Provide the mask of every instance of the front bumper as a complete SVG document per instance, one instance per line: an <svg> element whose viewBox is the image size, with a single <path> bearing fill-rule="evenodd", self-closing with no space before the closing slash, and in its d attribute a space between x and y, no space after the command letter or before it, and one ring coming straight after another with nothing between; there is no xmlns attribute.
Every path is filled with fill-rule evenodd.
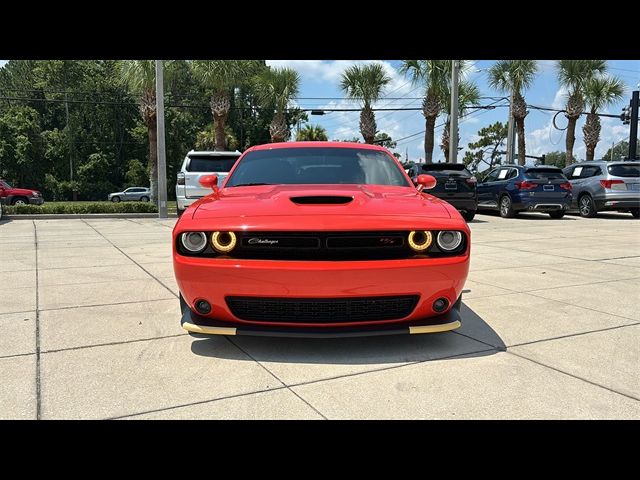
<svg viewBox="0 0 640 480"><path fill-rule="evenodd" d="M374 325L360 325L356 327L319 327L313 328L292 326L267 327L260 325L243 325L207 318L193 312L181 297L181 326L194 337L206 337L213 335L236 336L234 335L255 336L321 338L352 337L434 333L450 331L459 328L461 324L460 310L461 298L457 301L449 311L444 314L429 318L400 324Z"/></svg>
<svg viewBox="0 0 640 480"><path fill-rule="evenodd" d="M29 204L36 205L42 205L44 202L44 198L42 197L30 197L29 200Z"/></svg>

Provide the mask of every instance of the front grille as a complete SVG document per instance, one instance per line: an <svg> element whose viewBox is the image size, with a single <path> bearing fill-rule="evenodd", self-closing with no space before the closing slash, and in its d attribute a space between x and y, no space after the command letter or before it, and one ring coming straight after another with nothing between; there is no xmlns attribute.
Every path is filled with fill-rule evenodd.
<svg viewBox="0 0 640 480"><path fill-rule="evenodd" d="M226 297L226 303L233 315L242 320L261 322L299 323L343 323L401 319L409 315L415 308L419 299L419 295L406 295L404 296L393 296L346 298L281 298L232 296Z"/></svg>

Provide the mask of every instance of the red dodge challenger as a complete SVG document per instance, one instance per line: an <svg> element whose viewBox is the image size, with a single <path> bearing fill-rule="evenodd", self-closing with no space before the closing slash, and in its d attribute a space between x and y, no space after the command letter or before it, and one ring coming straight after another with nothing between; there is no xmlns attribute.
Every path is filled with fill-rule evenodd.
<svg viewBox="0 0 640 480"><path fill-rule="evenodd" d="M341 142L295 142L262 145L248 149L238 160L220 188L215 175L204 176L200 182L214 191L188 208L173 229L173 263L180 294L183 328L193 335L239 335L328 337L441 332L460 327L461 293L469 271L470 230L460 214L449 204L421 191L435 186L435 179L428 175L419 175L417 189L389 151L379 146Z"/></svg>

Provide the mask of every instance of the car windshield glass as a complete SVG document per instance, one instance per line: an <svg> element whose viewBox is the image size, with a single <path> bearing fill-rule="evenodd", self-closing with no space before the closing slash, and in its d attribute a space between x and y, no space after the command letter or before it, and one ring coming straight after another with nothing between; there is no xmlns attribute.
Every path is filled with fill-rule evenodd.
<svg viewBox="0 0 640 480"><path fill-rule="evenodd" d="M636 163L634 164L625 164L609 165L608 170L609 174L613 176L624 177L640 177L640 164Z"/></svg>
<svg viewBox="0 0 640 480"><path fill-rule="evenodd" d="M561 170L559 169L530 169L525 172L526 177L533 179L546 179L550 180L561 179L565 178Z"/></svg>
<svg viewBox="0 0 640 480"><path fill-rule="evenodd" d="M356 148L281 148L248 152L240 162L226 183L226 187L231 187L252 184L361 184L411 186L396 161L382 151Z"/></svg>
<svg viewBox="0 0 640 480"><path fill-rule="evenodd" d="M0 181L0 185L1 185L6 189L11 189L12 187L5 181Z"/></svg>
<svg viewBox="0 0 640 480"><path fill-rule="evenodd" d="M201 156L190 156L190 161L187 168L188 172L229 172L236 161L238 157L223 157Z"/></svg>
<svg viewBox="0 0 640 480"><path fill-rule="evenodd" d="M451 164L444 163L440 164L431 164L422 166L422 171L437 177L438 176L457 176L470 177L471 173L465 168L464 164Z"/></svg>

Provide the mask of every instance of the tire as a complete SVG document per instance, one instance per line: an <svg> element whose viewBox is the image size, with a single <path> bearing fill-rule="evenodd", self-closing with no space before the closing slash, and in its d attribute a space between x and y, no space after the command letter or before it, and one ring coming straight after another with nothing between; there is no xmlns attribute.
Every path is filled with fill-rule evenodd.
<svg viewBox="0 0 640 480"><path fill-rule="evenodd" d="M592 218L597 215L597 211L594 202L592 198L589 194L583 194L578 200L578 207L580 215L585 218Z"/></svg>
<svg viewBox="0 0 640 480"><path fill-rule="evenodd" d="M119 196L115 196L113 197L112 197L111 201L115 203L119 203L121 200Z"/></svg>
<svg viewBox="0 0 640 480"><path fill-rule="evenodd" d="M149 197L145 196L142 196L140 199L140 201L144 202L148 202L150 201Z"/></svg>
<svg viewBox="0 0 640 480"><path fill-rule="evenodd" d="M640 209L631 209L630 212L635 219L640 218Z"/></svg>
<svg viewBox="0 0 640 480"><path fill-rule="evenodd" d="M560 219L564 217L565 213L564 211L559 211L555 212L549 212L550 217L553 219Z"/></svg>
<svg viewBox="0 0 640 480"><path fill-rule="evenodd" d="M503 195L500 199L499 208L500 216L503 218L513 218L516 213L513 209L512 200L508 195Z"/></svg>
<svg viewBox="0 0 640 480"><path fill-rule="evenodd" d="M27 205L29 204L28 199L27 199L23 197L17 197L13 199L11 204L14 205Z"/></svg>
<svg viewBox="0 0 640 480"><path fill-rule="evenodd" d="M468 212L468 211L462 214L462 215L465 220L465 221L469 222L473 220L474 217L476 212L475 211L471 212Z"/></svg>

